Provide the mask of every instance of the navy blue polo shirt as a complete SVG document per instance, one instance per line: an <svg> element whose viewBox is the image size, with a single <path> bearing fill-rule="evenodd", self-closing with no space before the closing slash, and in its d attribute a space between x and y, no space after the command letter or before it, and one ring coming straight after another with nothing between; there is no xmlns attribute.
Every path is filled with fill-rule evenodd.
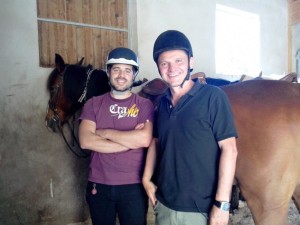
<svg viewBox="0 0 300 225"><path fill-rule="evenodd" d="M219 88L214 86L201 84L196 82L192 89L178 101L177 105L173 107L170 100L171 98L170 90L161 100L158 106L155 132L159 141L157 152L157 157L156 180L158 187L156 195L159 201L168 207L174 210L188 212L204 212L208 213L214 200L217 186L218 176L218 169L220 154L220 150L218 146L218 141L232 137L237 137L237 133L231 108L226 94Z"/></svg>

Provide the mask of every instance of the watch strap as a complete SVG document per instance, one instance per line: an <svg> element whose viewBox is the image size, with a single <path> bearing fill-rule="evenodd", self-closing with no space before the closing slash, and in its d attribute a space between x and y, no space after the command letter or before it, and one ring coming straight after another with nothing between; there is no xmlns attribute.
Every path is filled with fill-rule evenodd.
<svg viewBox="0 0 300 225"><path fill-rule="evenodd" d="M230 209L230 203L225 201L220 201L214 200L214 205L219 208L223 211L229 211Z"/></svg>

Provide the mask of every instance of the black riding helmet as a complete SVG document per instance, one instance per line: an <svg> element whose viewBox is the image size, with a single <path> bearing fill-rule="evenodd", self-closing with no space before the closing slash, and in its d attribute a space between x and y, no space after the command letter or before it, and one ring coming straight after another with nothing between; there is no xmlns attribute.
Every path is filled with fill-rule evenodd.
<svg viewBox="0 0 300 225"><path fill-rule="evenodd" d="M136 54L130 49L122 47L120 47L112 50L108 55L106 63L106 70L108 70L111 65L114 64L126 64L131 65L135 68L134 79L138 73L139 69L138 58Z"/></svg>
<svg viewBox="0 0 300 225"><path fill-rule="evenodd" d="M192 48L190 42L186 36L181 32L176 30L168 30L159 35L154 44L153 53L153 58L158 67L157 62L160 54L167 51L172 50L183 50L187 53L188 57L188 65L193 54ZM189 68L191 67L189 65L187 74L180 86L182 87L185 81L190 79L190 72L192 72L193 68Z"/></svg>
<svg viewBox="0 0 300 225"><path fill-rule="evenodd" d="M176 30L168 30L159 35L154 44L153 53L153 58L156 63L160 54L166 51L173 50L185 50L187 53L189 58L193 56L192 48L190 42L186 36L182 33Z"/></svg>

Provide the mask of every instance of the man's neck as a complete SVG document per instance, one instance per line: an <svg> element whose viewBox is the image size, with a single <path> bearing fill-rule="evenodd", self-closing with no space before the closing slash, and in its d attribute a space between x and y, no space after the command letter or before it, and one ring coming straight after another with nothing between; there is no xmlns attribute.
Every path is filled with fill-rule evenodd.
<svg viewBox="0 0 300 225"><path fill-rule="evenodd" d="M181 97L190 91L194 85L194 82L191 80L187 80L189 81L185 81L182 87L181 86L173 87L170 88L172 95L172 102L173 106L175 106Z"/></svg>
<svg viewBox="0 0 300 225"><path fill-rule="evenodd" d="M128 91L123 92L112 90L111 90L110 94L113 98L118 99L124 99L129 98L132 94L132 92L128 90Z"/></svg>

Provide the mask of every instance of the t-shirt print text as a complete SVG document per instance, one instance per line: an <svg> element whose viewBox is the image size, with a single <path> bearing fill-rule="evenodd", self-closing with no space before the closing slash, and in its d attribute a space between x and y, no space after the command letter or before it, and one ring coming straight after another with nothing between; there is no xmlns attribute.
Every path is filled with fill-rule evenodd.
<svg viewBox="0 0 300 225"><path fill-rule="evenodd" d="M119 104L115 104L110 106L110 111L112 114L112 116L118 116L118 119L128 116L126 117L137 117L139 112L139 110L136 105L137 104L132 105L129 109L126 107L122 107L117 105Z"/></svg>

